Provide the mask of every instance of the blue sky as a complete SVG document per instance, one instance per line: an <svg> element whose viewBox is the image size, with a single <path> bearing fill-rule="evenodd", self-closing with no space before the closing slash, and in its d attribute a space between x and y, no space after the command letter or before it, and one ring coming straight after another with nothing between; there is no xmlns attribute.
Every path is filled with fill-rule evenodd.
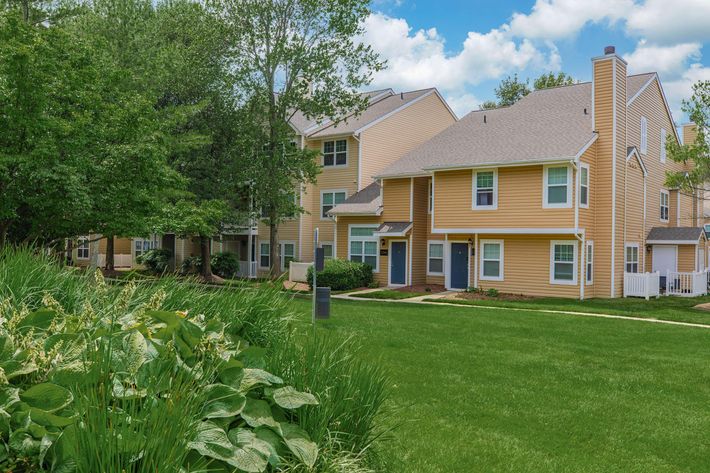
<svg viewBox="0 0 710 473"><path fill-rule="evenodd" d="M516 73L523 78L533 78L547 71L563 71L582 81L590 80L592 57L602 54L604 46L613 44L629 64L629 73L656 71L660 76L676 121L681 123L685 118L680 110L681 100L690 96L692 84L699 80L710 80L710 0L498 0L494 1L454 0L372 0L372 14L367 20L364 40L388 60L389 67L375 77L372 87L392 87L400 91L436 86L461 117L484 101L494 98L493 89L503 77Z"/></svg>

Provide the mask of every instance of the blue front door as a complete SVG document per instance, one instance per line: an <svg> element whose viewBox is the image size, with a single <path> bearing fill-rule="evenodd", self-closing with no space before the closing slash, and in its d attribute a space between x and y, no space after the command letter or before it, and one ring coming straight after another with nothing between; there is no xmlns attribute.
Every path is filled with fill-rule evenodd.
<svg viewBox="0 0 710 473"><path fill-rule="evenodd" d="M468 243L451 243L451 263L450 286L453 289L468 289Z"/></svg>
<svg viewBox="0 0 710 473"><path fill-rule="evenodd" d="M391 242L390 273L390 283L393 284L402 285L406 284L406 258L407 260L406 242Z"/></svg>

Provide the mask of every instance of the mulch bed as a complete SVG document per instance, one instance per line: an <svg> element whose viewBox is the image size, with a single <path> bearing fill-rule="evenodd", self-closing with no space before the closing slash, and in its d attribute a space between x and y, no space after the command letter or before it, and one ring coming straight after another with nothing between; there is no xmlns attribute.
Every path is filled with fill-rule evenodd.
<svg viewBox="0 0 710 473"><path fill-rule="evenodd" d="M429 293L433 294L438 293L445 292L446 288L442 285L430 284L421 284L417 285L406 286L397 288L391 288L393 290L401 292L424 293ZM386 287L381 289L387 289Z"/></svg>
<svg viewBox="0 0 710 473"><path fill-rule="evenodd" d="M496 296L489 296L484 293L466 292L460 292L451 297L452 299L473 300L492 300L515 301L529 301L537 299L537 297L520 294L500 293Z"/></svg>

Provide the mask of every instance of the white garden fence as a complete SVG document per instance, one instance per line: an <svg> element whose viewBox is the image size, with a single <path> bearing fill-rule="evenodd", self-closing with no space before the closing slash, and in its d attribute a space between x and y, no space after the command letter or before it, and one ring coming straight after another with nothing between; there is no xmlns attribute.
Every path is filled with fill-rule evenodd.
<svg viewBox="0 0 710 473"><path fill-rule="evenodd" d="M707 271L689 272L676 272L668 271L666 277L666 294L671 295L689 297L701 296L707 294L708 290L708 275Z"/></svg>
<svg viewBox="0 0 710 473"><path fill-rule="evenodd" d="M114 268L129 268L133 267L133 256L130 254L114 254ZM106 258L106 254L99 254L98 259L98 267L105 267Z"/></svg>
<svg viewBox="0 0 710 473"><path fill-rule="evenodd" d="M624 273L624 297L643 297L647 299L660 296L660 275L659 271L654 273Z"/></svg>

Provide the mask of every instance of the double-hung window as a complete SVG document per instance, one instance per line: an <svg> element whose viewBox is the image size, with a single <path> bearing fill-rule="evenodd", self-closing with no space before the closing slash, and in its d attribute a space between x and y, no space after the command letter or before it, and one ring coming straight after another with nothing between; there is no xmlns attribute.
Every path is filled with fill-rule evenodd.
<svg viewBox="0 0 710 473"><path fill-rule="evenodd" d="M440 242L429 242L428 249L428 266L427 273L431 275L442 275L444 272L444 244Z"/></svg>
<svg viewBox="0 0 710 473"><path fill-rule="evenodd" d="M666 190L660 190L660 220L664 222L669 222L669 192Z"/></svg>
<svg viewBox="0 0 710 473"><path fill-rule="evenodd" d="M341 140L327 141L323 142L323 166L327 167L332 166L345 166L347 163L347 140L343 139Z"/></svg>
<svg viewBox="0 0 710 473"><path fill-rule="evenodd" d="M325 260L326 259L333 259L334 255L334 250L333 243L329 242L321 244L323 251Z"/></svg>
<svg viewBox="0 0 710 473"><path fill-rule="evenodd" d="M480 279L485 280L503 280L503 254L504 252L502 240L481 240L480 257L481 264Z"/></svg>
<svg viewBox="0 0 710 473"><path fill-rule="evenodd" d="M330 219L328 212L336 206L342 203L346 200L346 191L325 191L321 193L321 219Z"/></svg>
<svg viewBox="0 0 710 473"><path fill-rule="evenodd" d="M644 155L647 154L647 121L646 117L641 116L640 121L640 153Z"/></svg>
<svg viewBox="0 0 710 473"><path fill-rule="evenodd" d="M579 199L580 207L584 208L588 208L589 204L589 165L585 163L580 163L579 171L580 175L580 195Z"/></svg>
<svg viewBox="0 0 710 473"><path fill-rule="evenodd" d="M89 239L86 237L79 237L77 243L77 259L89 259Z"/></svg>
<svg viewBox="0 0 710 473"><path fill-rule="evenodd" d="M544 168L544 197L543 208L567 208L571 207L570 167L566 166L552 166Z"/></svg>
<svg viewBox="0 0 710 473"><path fill-rule="evenodd" d="M660 162L665 164L667 155L666 146L667 134L665 129L661 127L660 144Z"/></svg>
<svg viewBox="0 0 710 473"><path fill-rule="evenodd" d="M281 270L283 271L287 270L290 266L290 262L295 260L295 244L292 242L280 242L280 248Z"/></svg>
<svg viewBox="0 0 710 473"><path fill-rule="evenodd" d="M138 238L134 240L134 250L136 258L144 254L149 251L158 247L156 240L150 239L146 239Z"/></svg>
<svg viewBox="0 0 710 473"><path fill-rule="evenodd" d="M261 268L270 268L270 243L266 242L260 242L259 249L260 253L259 254L259 264Z"/></svg>
<svg viewBox="0 0 710 473"><path fill-rule="evenodd" d="M594 252L594 248L593 241L587 241L586 268L586 284L593 284L593 268Z"/></svg>
<svg viewBox="0 0 710 473"><path fill-rule="evenodd" d="M358 225L351 225L349 228L349 260L367 264L372 267L374 271L378 271L378 237L373 234L378 226Z"/></svg>
<svg viewBox="0 0 710 473"><path fill-rule="evenodd" d="M576 284L577 280L577 245L576 241L563 240L563 241L551 241L550 284Z"/></svg>
<svg viewBox="0 0 710 473"><path fill-rule="evenodd" d="M475 171L474 174L473 209L484 209L495 210L497 207L497 171L493 170L487 170L485 171Z"/></svg>
<svg viewBox="0 0 710 473"><path fill-rule="evenodd" d="M639 245L635 243L631 244L625 244L625 272L630 273L639 273Z"/></svg>

